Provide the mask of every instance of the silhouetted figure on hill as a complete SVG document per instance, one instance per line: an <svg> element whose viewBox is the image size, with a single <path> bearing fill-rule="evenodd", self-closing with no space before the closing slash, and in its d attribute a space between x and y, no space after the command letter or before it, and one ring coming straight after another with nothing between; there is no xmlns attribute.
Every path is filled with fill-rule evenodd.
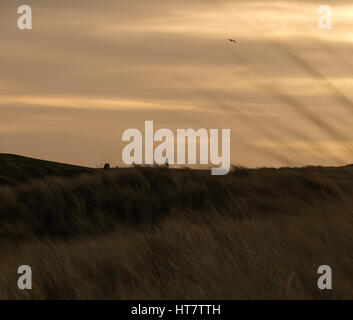
<svg viewBox="0 0 353 320"><path fill-rule="evenodd" d="M110 164L109 163L105 163L104 166L104 170L110 169Z"/></svg>
<svg viewBox="0 0 353 320"><path fill-rule="evenodd" d="M167 157L166 159L166 165L165 163L167 169L168 167L169 169L169 161Z"/></svg>

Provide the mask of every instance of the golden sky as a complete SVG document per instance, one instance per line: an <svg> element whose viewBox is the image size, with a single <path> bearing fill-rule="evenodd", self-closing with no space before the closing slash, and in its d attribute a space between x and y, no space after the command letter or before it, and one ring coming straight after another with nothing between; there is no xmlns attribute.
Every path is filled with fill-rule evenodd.
<svg viewBox="0 0 353 320"><path fill-rule="evenodd" d="M0 0L0 151L95 167L105 162L121 166L122 132L129 128L143 129L145 120L153 120L156 128L231 128L231 163L250 167L296 165L338 165L352 162L353 154L353 78L353 2L340 0L313 1L205 0ZM17 8L24 4L31 5L33 12L33 30L21 31L17 28ZM317 25L319 15L317 11L321 4L331 5L333 14L333 30L320 30ZM237 39L237 44L228 43L227 38Z"/></svg>

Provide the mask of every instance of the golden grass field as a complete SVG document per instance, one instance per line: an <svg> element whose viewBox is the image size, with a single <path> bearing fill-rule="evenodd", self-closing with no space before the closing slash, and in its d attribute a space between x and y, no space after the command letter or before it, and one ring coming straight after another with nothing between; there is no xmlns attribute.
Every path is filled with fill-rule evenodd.
<svg viewBox="0 0 353 320"><path fill-rule="evenodd" d="M0 299L271 299L353 299L353 166L325 168L319 167L268 169L247 169L235 166L228 176L211 176L209 171L139 167L126 169L113 169L105 171L64 165L7 155L1 155L0 175L1 179L0 196ZM321 291L317 286L317 268L321 265L330 265L333 273L333 289ZM25 264L32 267L33 289L21 291L17 286L17 267Z"/></svg>

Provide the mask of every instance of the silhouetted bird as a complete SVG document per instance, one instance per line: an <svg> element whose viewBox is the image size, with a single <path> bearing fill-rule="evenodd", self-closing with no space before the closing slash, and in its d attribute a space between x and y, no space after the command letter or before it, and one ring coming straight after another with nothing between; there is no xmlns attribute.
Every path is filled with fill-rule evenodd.
<svg viewBox="0 0 353 320"><path fill-rule="evenodd" d="M237 43L236 42L238 41L231 39L227 39L231 42Z"/></svg>

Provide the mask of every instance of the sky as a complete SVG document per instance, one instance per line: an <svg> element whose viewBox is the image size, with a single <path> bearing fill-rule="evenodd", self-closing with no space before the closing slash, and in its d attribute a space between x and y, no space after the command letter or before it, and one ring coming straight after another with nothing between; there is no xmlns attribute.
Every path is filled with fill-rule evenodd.
<svg viewBox="0 0 353 320"><path fill-rule="evenodd" d="M352 163L353 153L353 77L353 18L353 2L340 0L313 1L209 0L70 0L0 0L0 153L11 153L55 161L98 167L109 161L113 166L122 164L122 131L131 128L143 129L145 120L153 120L156 129L199 128L231 129L231 163L248 167L323 165L341 165ZM17 8L24 4L31 5L33 16L33 30L20 31L17 26ZM324 4L332 7L332 30L318 29L319 6ZM228 38L237 39L237 44L228 42Z"/></svg>

